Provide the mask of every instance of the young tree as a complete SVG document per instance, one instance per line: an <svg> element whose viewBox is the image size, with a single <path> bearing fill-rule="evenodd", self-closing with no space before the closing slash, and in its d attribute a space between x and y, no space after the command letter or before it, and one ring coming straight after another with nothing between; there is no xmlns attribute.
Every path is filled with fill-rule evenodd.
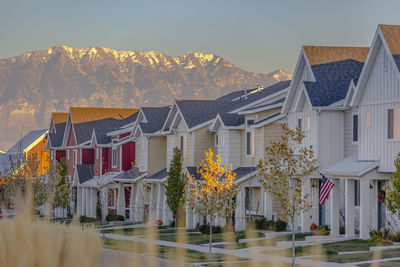
<svg viewBox="0 0 400 267"><path fill-rule="evenodd" d="M65 160L64 159L59 162L58 167L59 165L59 178L57 184L55 188L54 201L54 206L57 208L62 208L63 212L66 207L70 204L71 198L71 184L67 176L68 174L67 165Z"/></svg>
<svg viewBox="0 0 400 267"><path fill-rule="evenodd" d="M238 185L233 183L235 179L236 174L232 172L232 166L230 165L228 169L223 165L221 167L221 159L219 155L214 158L213 150L209 149L210 150L205 152L205 158L201 163L196 172L200 175L200 179L198 180L193 176L188 176L187 191L188 189L187 195L189 206L197 213L203 216L204 218L209 217L210 226L209 249L210 253L212 250L212 227L214 220L217 216L225 216L232 213L236 208L236 204L233 200L238 191Z"/></svg>
<svg viewBox="0 0 400 267"><path fill-rule="evenodd" d="M185 184L183 171L182 168L182 160L180 151L178 148L174 148L174 152L172 162L171 160L168 176L167 184L165 193L167 198L166 200L169 207L173 214L174 219L175 227L177 227L177 213L179 209L181 209L184 203Z"/></svg>
<svg viewBox="0 0 400 267"><path fill-rule="evenodd" d="M279 142L271 142L270 146L266 148L266 158L265 162L260 161L258 166L262 184L267 191L281 204L281 213L290 220L292 227L292 267L295 263L295 248L294 244L295 236L295 225L294 220L296 215L300 215L301 212L306 212L311 208L311 204L308 199L308 194L303 195L303 183L305 178L310 175L315 169L315 161L314 154L312 146L308 147L304 147L302 143L304 138L304 134L298 126L295 131L291 130L286 124L282 124L282 140Z"/></svg>
<svg viewBox="0 0 400 267"><path fill-rule="evenodd" d="M386 204L388 208L391 212L397 214L400 218L400 212L399 214L400 208L400 154L399 152L394 162L396 170L395 171L392 175L390 179L390 184L387 189L385 200Z"/></svg>

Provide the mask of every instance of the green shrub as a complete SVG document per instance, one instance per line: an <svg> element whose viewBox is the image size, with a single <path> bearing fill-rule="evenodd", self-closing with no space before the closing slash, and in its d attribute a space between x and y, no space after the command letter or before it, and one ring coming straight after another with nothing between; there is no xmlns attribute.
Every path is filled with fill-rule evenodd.
<svg viewBox="0 0 400 267"><path fill-rule="evenodd" d="M209 234L210 232L210 225L208 224L204 224L198 227L200 228L198 229L201 233L205 234ZM213 234L217 234L222 233L222 229L221 226L213 226L212 228L212 232Z"/></svg>
<svg viewBox="0 0 400 267"><path fill-rule="evenodd" d="M124 216L120 215L112 214L108 214L106 217L106 221L110 222L111 221L123 221L125 220Z"/></svg>
<svg viewBox="0 0 400 267"><path fill-rule="evenodd" d="M81 224L82 223L93 223L97 221L97 219L95 218L88 217L84 216L80 216L79 220Z"/></svg>
<svg viewBox="0 0 400 267"><path fill-rule="evenodd" d="M392 240L394 242L400 242L400 232L396 232L398 233L394 233L394 234L390 236L390 240Z"/></svg>
<svg viewBox="0 0 400 267"><path fill-rule="evenodd" d="M276 223L275 221L276 231L285 231L287 228L287 222L283 221L279 219L278 221L277 219Z"/></svg>
<svg viewBox="0 0 400 267"><path fill-rule="evenodd" d="M384 228L379 229L381 230L370 230L369 235L370 233L370 241L374 243L385 244L391 243L393 241L389 240L389 230Z"/></svg>

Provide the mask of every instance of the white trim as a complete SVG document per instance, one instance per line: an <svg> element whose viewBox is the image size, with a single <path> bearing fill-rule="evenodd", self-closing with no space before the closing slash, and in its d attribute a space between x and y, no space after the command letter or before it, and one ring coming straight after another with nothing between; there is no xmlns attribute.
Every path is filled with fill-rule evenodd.
<svg viewBox="0 0 400 267"><path fill-rule="evenodd" d="M80 160L79 161L81 165L82 163L82 149L79 149L80 155Z"/></svg>
<svg viewBox="0 0 400 267"><path fill-rule="evenodd" d="M119 161L119 165L120 165L119 169L122 173L122 160L123 162L122 155L122 145L119 146L119 153L120 151L119 155L120 153Z"/></svg>
<svg viewBox="0 0 400 267"><path fill-rule="evenodd" d="M277 104L272 104L274 105L269 104L265 104L269 106L265 106L256 108L254 108L251 110L247 110L239 111L238 114L241 115L252 114L268 110L278 108L283 106L283 103L279 103Z"/></svg>
<svg viewBox="0 0 400 267"><path fill-rule="evenodd" d="M279 95L285 94L288 92L289 88L289 86L275 93L262 98L254 101L246 105L231 111L228 113L237 113L248 108L252 106L254 106L269 99L273 98Z"/></svg>
<svg viewBox="0 0 400 267"><path fill-rule="evenodd" d="M112 149L111 157L112 165L111 163L112 167L113 168L117 168L117 148L115 147L110 148ZM115 152L115 158L114 155L114 150ZM114 163L114 159L115 161L115 166Z"/></svg>
<svg viewBox="0 0 400 267"><path fill-rule="evenodd" d="M266 120L261 123L257 124L257 121L253 126L252 124L251 128L258 128L269 124L278 120L286 117L288 115L284 114L279 114L281 115L278 115L268 120Z"/></svg>

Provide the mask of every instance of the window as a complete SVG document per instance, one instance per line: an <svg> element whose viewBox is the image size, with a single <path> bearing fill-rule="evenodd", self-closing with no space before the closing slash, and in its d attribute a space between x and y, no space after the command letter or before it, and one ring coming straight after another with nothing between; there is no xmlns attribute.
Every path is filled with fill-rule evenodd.
<svg viewBox="0 0 400 267"><path fill-rule="evenodd" d="M400 139L400 108L397 108L393 109L389 109L388 112L388 139Z"/></svg>
<svg viewBox="0 0 400 267"><path fill-rule="evenodd" d="M219 142L218 143L219 139L218 141L219 137L219 136L217 133L215 136L215 146L218 146Z"/></svg>
<svg viewBox="0 0 400 267"><path fill-rule="evenodd" d="M73 167L76 167L77 163L77 151L75 148L73 151Z"/></svg>
<svg viewBox="0 0 400 267"><path fill-rule="evenodd" d="M356 206L360 206L360 181L358 180L354 180L354 205Z"/></svg>
<svg viewBox="0 0 400 267"><path fill-rule="evenodd" d="M187 137L185 136L180 136L180 150L182 159L186 158L186 157Z"/></svg>
<svg viewBox="0 0 400 267"><path fill-rule="evenodd" d="M117 150L116 148L112 148L112 167L115 168L117 167Z"/></svg>
<svg viewBox="0 0 400 267"><path fill-rule="evenodd" d="M371 125L371 111L367 110L369 111L366 111L365 116L365 125L366 127L370 127Z"/></svg>
<svg viewBox="0 0 400 267"><path fill-rule="evenodd" d="M297 126L301 132L302 129L302 119L300 118L298 118Z"/></svg>
<svg viewBox="0 0 400 267"><path fill-rule="evenodd" d="M114 188L109 190L109 196L108 201L109 207L116 207L117 205L117 195L118 193L117 188Z"/></svg>
<svg viewBox="0 0 400 267"><path fill-rule="evenodd" d="M307 116L306 119L306 124L307 130L310 130L311 126L311 121L310 116Z"/></svg>
<svg viewBox="0 0 400 267"><path fill-rule="evenodd" d="M358 142L358 114L354 114L353 117L353 128L352 126L353 130L353 136L352 138L353 142Z"/></svg>
<svg viewBox="0 0 400 267"><path fill-rule="evenodd" d="M246 134L246 155L253 155L254 153L254 131L247 131Z"/></svg>

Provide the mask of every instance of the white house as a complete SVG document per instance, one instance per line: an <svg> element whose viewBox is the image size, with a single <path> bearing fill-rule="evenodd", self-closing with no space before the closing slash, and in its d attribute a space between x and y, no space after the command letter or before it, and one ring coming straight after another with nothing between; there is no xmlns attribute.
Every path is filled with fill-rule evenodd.
<svg viewBox="0 0 400 267"><path fill-rule="evenodd" d="M349 104L368 52L368 48L359 47L304 46L298 59L289 91L282 109L282 113L287 114L288 126L293 129L300 127L305 134L304 146L312 146L317 160L317 171L306 180L303 190L304 194L311 194L312 209L298 217L295 222L296 226L303 231L309 231L311 223L322 225L327 224L331 227L331 235L339 235L339 224L344 221L344 214L339 212L344 201L343 182L333 178L335 186L331 193L330 199L323 206L319 205L320 171L350 155L357 152L357 135L352 134L357 130L357 124L353 126L353 121L357 121L357 114L350 109Z"/></svg>
<svg viewBox="0 0 400 267"><path fill-rule="evenodd" d="M364 66L350 104L354 113L358 115L358 140L356 153L336 164L327 168L323 172L328 175L344 179L346 183L346 200L345 204L346 214L346 235L354 236L354 206L359 205L360 212L359 216L360 222L359 230L361 238L369 238L369 230L386 227L394 231L400 231L400 226L398 218L387 210L383 201L388 180L395 169L394 162L396 155L400 150L400 87L399 83L400 77L400 26L386 25L379 25L376 32ZM354 190L355 185L359 189ZM353 196L355 191L357 195Z"/></svg>

